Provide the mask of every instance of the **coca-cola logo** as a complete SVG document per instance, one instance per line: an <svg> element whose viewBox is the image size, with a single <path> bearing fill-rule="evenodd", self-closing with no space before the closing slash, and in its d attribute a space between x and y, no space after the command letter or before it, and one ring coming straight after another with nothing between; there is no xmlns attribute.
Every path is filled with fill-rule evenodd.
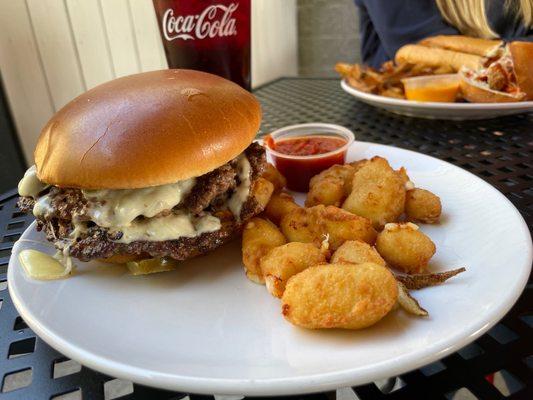
<svg viewBox="0 0 533 400"><path fill-rule="evenodd" d="M202 39L208 37L212 38L218 36L220 37L237 35L236 22L235 18L231 17L233 13L238 7L238 3L232 3L227 6L219 4L210 5L199 14L195 15L178 16L174 16L174 10L170 8L165 11L162 21L162 29L164 36L167 41L171 41L177 39L187 40Z"/></svg>

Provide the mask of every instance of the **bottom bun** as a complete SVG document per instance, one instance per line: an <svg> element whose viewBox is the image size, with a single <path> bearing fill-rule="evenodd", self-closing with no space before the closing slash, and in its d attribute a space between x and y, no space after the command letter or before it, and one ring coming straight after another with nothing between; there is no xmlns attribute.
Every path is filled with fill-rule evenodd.
<svg viewBox="0 0 533 400"><path fill-rule="evenodd" d="M511 94L493 90L483 83L474 80L465 76L465 71L461 71L460 76L460 88L463 98L469 102L474 103L486 103L517 102L525 100L525 93Z"/></svg>

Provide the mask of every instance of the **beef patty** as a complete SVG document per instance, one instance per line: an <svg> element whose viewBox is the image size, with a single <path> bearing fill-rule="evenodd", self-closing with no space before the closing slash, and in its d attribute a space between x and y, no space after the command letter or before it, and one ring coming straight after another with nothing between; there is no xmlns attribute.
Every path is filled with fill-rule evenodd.
<svg viewBox="0 0 533 400"><path fill-rule="evenodd" d="M119 238L112 236L106 228L99 227L89 220L87 212L88 207L87 202L80 189L52 187L49 190L52 212L37 221L37 229L45 232L48 240L53 242L60 250L69 242L65 240L73 230L72 219L74 214L79 221L88 221L88 229L70 244L69 254L83 261L99 258L106 258L119 254L147 255L153 257L169 256L178 260L184 260L210 251L231 239L238 232L245 221L263 210L252 196L248 196L241 209L240 220L236 220L231 213L220 209L221 199L226 198L239 183L236 160L232 160L226 164L196 179L195 185L184 200L175 209L185 210L194 215L210 212L221 219L222 227L218 231L204 233L196 237L189 238L185 237L174 240L160 241L137 241L129 243L120 243L113 241ZM254 182L262 173L266 165L264 148L253 142L244 152L251 165L251 178ZM22 211L31 212L36 201L29 197L21 197L18 204Z"/></svg>

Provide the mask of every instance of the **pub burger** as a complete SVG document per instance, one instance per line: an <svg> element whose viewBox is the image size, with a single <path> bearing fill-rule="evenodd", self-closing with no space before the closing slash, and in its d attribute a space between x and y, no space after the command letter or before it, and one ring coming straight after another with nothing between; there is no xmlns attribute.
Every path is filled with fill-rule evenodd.
<svg viewBox="0 0 533 400"><path fill-rule="evenodd" d="M272 191L260 177L266 165L264 149L252 141L257 133L261 118L260 105L254 96L236 84L217 76L197 71L172 69L137 74L117 79L96 87L74 99L55 114L42 130L34 153L35 165L30 167L19 184L19 206L23 211L34 213L38 227L70 263L70 256L83 261L99 259L111 262L124 262L147 258L167 258L185 260L213 250L229 240L238 233L246 221L263 210L265 201ZM261 188L261 200L256 195Z"/></svg>

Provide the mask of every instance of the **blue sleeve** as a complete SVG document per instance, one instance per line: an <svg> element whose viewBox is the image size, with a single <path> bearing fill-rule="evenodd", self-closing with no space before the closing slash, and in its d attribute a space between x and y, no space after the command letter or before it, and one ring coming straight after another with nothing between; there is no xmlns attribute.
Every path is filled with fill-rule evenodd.
<svg viewBox="0 0 533 400"><path fill-rule="evenodd" d="M526 28L521 27L523 28L519 31L517 32L513 32L512 34L508 34L502 35L502 40L503 38L506 42L515 41L520 41L533 42L533 31L531 30L527 31Z"/></svg>
<svg viewBox="0 0 533 400"><path fill-rule="evenodd" d="M386 60L393 59L396 52L400 47L406 44L416 42L426 37L441 34L459 34L456 29L446 24L433 0L355 0L355 4L359 7L360 17L361 50L363 62L378 68Z"/></svg>

